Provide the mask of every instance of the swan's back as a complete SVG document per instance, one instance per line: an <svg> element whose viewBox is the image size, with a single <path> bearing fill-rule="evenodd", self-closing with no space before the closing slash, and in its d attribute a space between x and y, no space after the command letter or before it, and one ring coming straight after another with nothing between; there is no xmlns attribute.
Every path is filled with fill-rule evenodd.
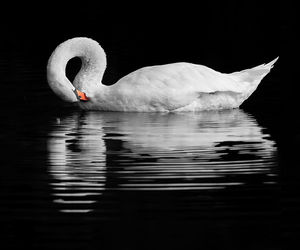
<svg viewBox="0 0 300 250"><path fill-rule="evenodd" d="M223 74L205 66L182 62L170 64L145 67L135 71L120 79L116 84L119 88L122 85L129 87L136 84L136 87L146 89L151 88L158 89L161 91L168 90L176 90L187 93L190 92L210 93L218 91L225 91L242 92L246 90L247 86L239 83L236 77L228 74Z"/></svg>
<svg viewBox="0 0 300 250"><path fill-rule="evenodd" d="M102 110L131 111L149 111L153 112L160 111L196 111L212 109L236 108L255 90L260 81L269 71L271 67L269 63L268 68L266 65L258 66L252 69L242 71L229 74L221 73L202 65L181 62L170 64L145 67L137 70L120 79L117 83L111 86L106 94L106 98L100 95L98 99ZM106 102L100 101L105 99Z"/></svg>
<svg viewBox="0 0 300 250"><path fill-rule="evenodd" d="M205 66L186 63L175 63L163 65L146 67L142 68L131 73L122 78L108 89L105 96L99 90L99 94L96 98L98 103L97 107L103 110L127 111L160 112L173 111L191 104L198 100L199 98L203 98L203 94L214 93L218 92L235 93L239 94L247 88L246 85L240 84L234 78L229 75L220 73Z"/></svg>

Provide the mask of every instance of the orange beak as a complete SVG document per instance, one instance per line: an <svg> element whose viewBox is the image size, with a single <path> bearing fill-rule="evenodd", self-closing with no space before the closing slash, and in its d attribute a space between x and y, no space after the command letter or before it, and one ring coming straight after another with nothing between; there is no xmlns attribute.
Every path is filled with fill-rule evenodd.
<svg viewBox="0 0 300 250"><path fill-rule="evenodd" d="M80 90L75 89L74 92L78 100L83 101L88 101L89 99L84 92L78 91Z"/></svg>

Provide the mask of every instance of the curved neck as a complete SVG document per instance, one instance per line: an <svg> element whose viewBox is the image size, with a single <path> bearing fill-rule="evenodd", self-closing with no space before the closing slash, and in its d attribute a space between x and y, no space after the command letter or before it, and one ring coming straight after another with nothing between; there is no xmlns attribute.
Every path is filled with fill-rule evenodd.
<svg viewBox="0 0 300 250"><path fill-rule="evenodd" d="M77 97L74 93L75 88L86 93L88 96L92 96L95 88L101 86L101 82L106 66L106 56L104 51L100 45L94 40L87 38L73 38L62 43L56 48L49 59L47 69L47 79L50 86L55 93L61 98L66 101L73 102L77 101ZM76 76L72 84L65 75L66 66L69 60L75 57L81 58L82 64L80 71Z"/></svg>

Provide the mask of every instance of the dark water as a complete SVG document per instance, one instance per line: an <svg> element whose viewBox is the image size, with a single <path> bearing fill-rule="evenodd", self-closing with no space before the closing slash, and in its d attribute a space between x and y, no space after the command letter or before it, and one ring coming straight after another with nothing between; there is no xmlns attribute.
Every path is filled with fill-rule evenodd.
<svg viewBox="0 0 300 250"><path fill-rule="evenodd" d="M28 117L18 128L17 142L20 150L6 162L3 179L4 189L1 200L4 206L2 217L5 227L3 234L8 246L19 247L24 245L39 249L112 249L155 249L159 247L173 249L200 249L202 244L206 249L215 247L253 249L259 247L263 249L278 249L280 203L279 193L280 189L278 158L278 150L275 140L257 121L254 116L241 110L205 112L194 114L151 114L84 112L68 110L62 114L49 114L38 118ZM5 141L11 135L3 135Z"/></svg>
<svg viewBox="0 0 300 250"><path fill-rule="evenodd" d="M268 99L258 92L241 109L234 110L176 114L165 114L84 112L59 102L48 89L44 78L44 72L33 73L20 64L20 75L2 80L8 92L18 86L18 103L13 110L5 98L0 100L3 108L1 124L1 147L2 153L0 206L1 238L1 249L220 249L286 249L289 242L297 237L299 226L296 216L298 212L299 198L297 171L294 163L299 135L297 122L293 121L288 128L284 126L290 116L277 109L280 105L275 87L269 92ZM269 77L264 84L266 89L277 81Z"/></svg>

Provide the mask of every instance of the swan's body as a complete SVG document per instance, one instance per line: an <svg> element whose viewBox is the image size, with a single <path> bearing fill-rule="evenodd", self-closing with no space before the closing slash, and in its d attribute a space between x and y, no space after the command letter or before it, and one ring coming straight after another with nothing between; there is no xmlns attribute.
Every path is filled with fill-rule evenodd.
<svg viewBox="0 0 300 250"><path fill-rule="evenodd" d="M106 59L105 52L97 42L88 38L73 38L59 45L52 54L48 62L47 73L48 82L53 91L65 101L74 102L78 102L81 108L92 110L115 111L163 112L178 111L196 111L218 109L237 108L250 96L257 87L260 82L269 72L278 58L269 63L245 70L228 74L218 72L205 66L188 63L176 63L157 66L145 67L135 71L122 78L112 86L103 85L101 82L106 66ZM82 66L80 71L75 78L72 85L65 75L65 68L68 61L74 57L80 57L82 61Z"/></svg>

